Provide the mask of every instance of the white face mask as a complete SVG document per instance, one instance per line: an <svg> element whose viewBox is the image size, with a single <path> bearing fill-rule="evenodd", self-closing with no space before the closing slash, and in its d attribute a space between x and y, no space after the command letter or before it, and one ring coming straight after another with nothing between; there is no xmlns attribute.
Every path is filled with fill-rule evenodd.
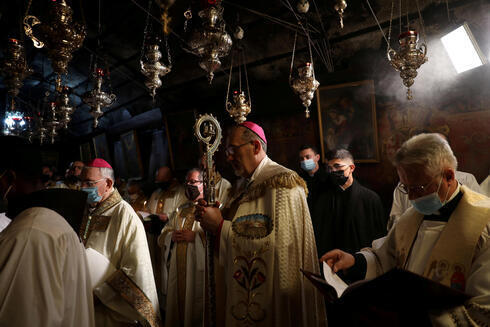
<svg viewBox="0 0 490 327"><path fill-rule="evenodd" d="M130 194L129 197L130 199L134 201L134 200L138 199L139 195L138 193L133 193L135 194Z"/></svg>

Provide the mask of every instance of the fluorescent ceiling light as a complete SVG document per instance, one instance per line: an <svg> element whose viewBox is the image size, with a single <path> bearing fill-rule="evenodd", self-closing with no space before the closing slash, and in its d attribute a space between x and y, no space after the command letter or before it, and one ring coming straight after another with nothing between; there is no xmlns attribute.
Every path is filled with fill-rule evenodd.
<svg viewBox="0 0 490 327"><path fill-rule="evenodd" d="M459 73L478 67L487 63L485 56L482 53L466 21L463 25L451 32L441 38L441 40L458 74Z"/></svg>

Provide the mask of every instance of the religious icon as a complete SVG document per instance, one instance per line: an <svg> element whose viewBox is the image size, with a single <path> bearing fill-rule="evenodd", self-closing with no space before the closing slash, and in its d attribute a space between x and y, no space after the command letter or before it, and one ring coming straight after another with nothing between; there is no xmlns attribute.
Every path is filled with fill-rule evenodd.
<svg viewBox="0 0 490 327"><path fill-rule="evenodd" d="M91 150L91 146L89 142L80 145L80 159L85 162L87 162L93 159Z"/></svg>
<svg viewBox="0 0 490 327"><path fill-rule="evenodd" d="M325 154L329 151L342 148L350 151L353 155L356 162L379 162L378 142L375 103L374 82L370 80L320 87L317 91L319 123L321 142L322 158L325 158Z"/></svg>
<svg viewBox="0 0 490 327"><path fill-rule="evenodd" d="M97 158L101 158L105 160L110 162L112 161L109 152L106 134L102 134L95 136L93 139L93 143L95 151L95 157Z"/></svg>
<svg viewBox="0 0 490 327"><path fill-rule="evenodd" d="M138 177L142 177L143 172L137 135L135 131L131 131L121 135L120 137L124 156L125 162L126 171L129 178Z"/></svg>

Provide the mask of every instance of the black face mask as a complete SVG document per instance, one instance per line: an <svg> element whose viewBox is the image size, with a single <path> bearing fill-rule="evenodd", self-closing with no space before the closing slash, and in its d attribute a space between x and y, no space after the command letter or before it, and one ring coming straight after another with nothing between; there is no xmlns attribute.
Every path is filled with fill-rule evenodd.
<svg viewBox="0 0 490 327"><path fill-rule="evenodd" d="M188 199L192 201L194 201L200 194L200 192L197 186L193 185L187 185L189 184L185 185L185 194Z"/></svg>
<svg viewBox="0 0 490 327"><path fill-rule="evenodd" d="M157 182L155 183L158 189L159 187L160 189L164 190L168 189L171 184L170 182Z"/></svg>
<svg viewBox="0 0 490 327"><path fill-rule="evenodd" d="M344 175L344 171L333 171L329 173L329 178L331 182L335 185L341 186L343 185L347 182L348 178L348 177Z"/></svg>

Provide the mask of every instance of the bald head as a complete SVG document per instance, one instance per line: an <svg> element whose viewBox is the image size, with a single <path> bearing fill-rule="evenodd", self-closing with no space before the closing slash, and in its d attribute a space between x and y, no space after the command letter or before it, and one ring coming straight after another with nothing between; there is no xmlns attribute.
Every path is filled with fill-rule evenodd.
<svg viewBox="0 0 490 327"><path fill-rule="evenodd" d="M172 173L170 168L166 166L163 166L158 169L156 174L155 181L157 183L161 183L170 182L172 179L173 178Z"/></svg>

